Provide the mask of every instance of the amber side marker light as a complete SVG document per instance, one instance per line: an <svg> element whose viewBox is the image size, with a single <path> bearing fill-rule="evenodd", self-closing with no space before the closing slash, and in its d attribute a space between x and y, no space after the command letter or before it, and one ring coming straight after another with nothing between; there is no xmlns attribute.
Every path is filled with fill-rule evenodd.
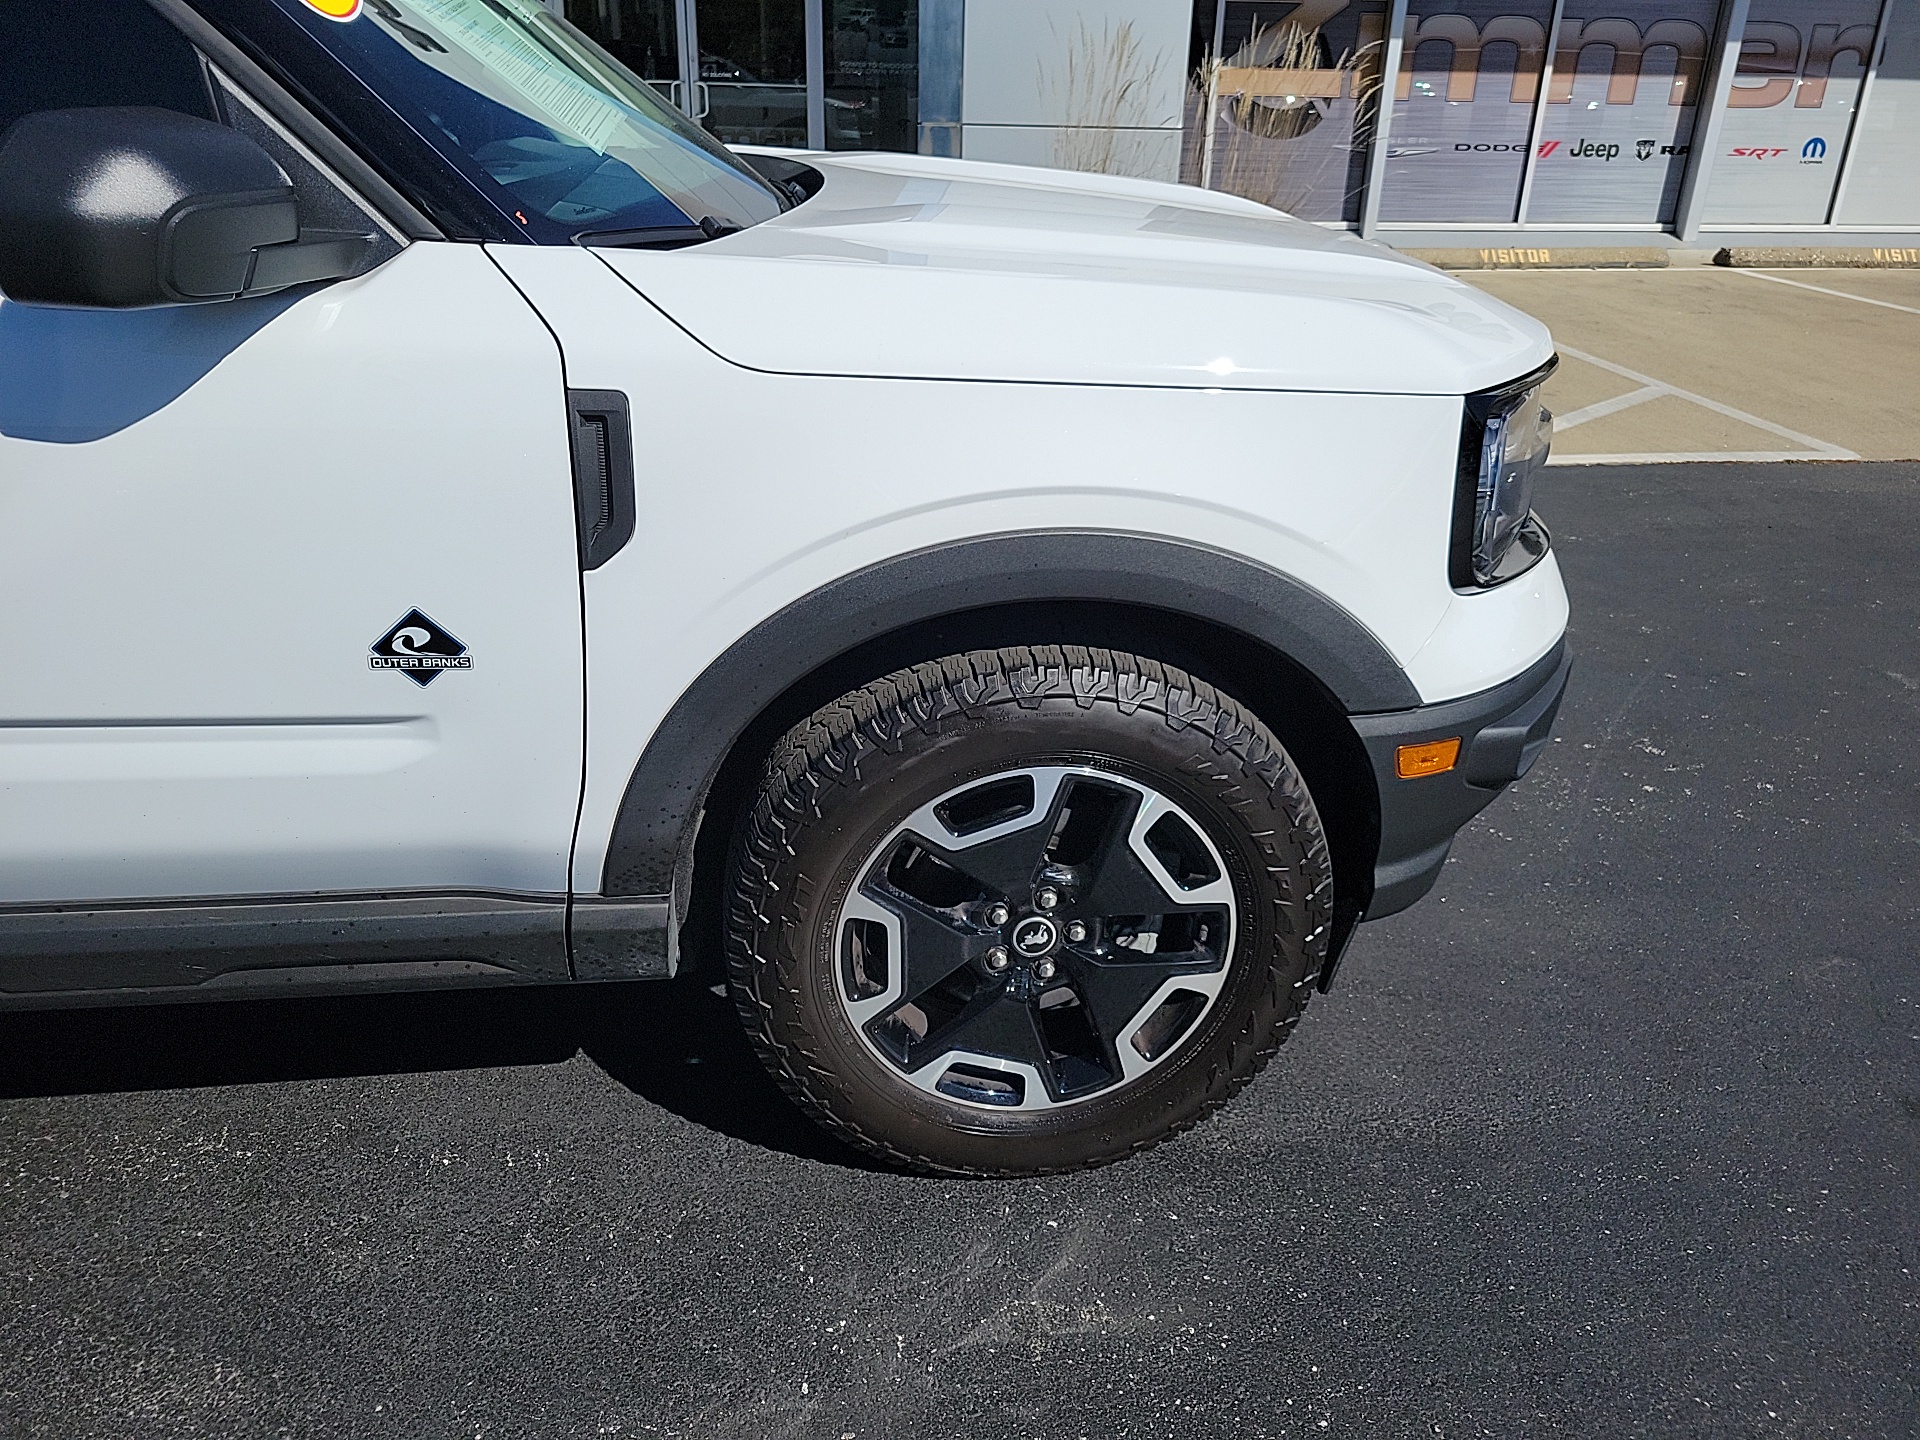
<svg viewBox="0 0 1920 1440"><path fill-rule="evenodd" d="M1446 739L1399 746L1396 755L1396 771L1399 778L1410 779L1444 773L1454 768L1463 742L1459 736Z"/></svg>

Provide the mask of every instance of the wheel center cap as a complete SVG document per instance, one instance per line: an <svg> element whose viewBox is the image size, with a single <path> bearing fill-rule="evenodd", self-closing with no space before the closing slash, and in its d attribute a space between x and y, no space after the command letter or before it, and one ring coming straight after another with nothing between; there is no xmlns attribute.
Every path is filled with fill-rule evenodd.
<svg viewBox="0 0 1920 1440"><path fill-rule="evenodd" d="M1036 959L1046 955L1058 944L1059 932L1054 922L1042 916L1033 916L1021 921L1015 928L1012 935L1012 947L1025 959Z"/></svg>

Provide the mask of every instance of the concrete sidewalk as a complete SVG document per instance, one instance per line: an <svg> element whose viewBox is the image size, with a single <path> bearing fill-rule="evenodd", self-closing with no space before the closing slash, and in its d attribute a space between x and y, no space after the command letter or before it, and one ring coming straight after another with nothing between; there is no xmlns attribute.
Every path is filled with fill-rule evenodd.
<svg viewBox="0 0 1920 1440"><path fill-rule="evenodd" d="M1547 390L1556 418L1554 459L1557 464L1658 462L1671 460L1920 459L1920 270L1759 271L1700 267L1651 270L1567 270L1467 272L1458 277L1542 319L1554 332L1563 364Z"/></svg>

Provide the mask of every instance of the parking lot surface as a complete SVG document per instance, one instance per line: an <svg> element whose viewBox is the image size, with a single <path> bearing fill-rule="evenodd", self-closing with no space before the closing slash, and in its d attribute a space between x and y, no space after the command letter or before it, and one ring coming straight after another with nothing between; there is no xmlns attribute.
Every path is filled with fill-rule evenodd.
<svg viewBox="0 0 1920 1440"><path fill-rule="evenodd" d="M966 1184L876 1172L813 1134L754 1071L722 1002L697 985L0 1015L0 1434L11 1436L684 1436L688 1437L1887 1436L1920 1434L1920 965L1920 588L1913 583L1920 466L1782 464L1557 469L1542 500L1574 595L1575 688L1536 771L1462 836L1438 893L1408 914L1362 929L1339 980L1260 1080L1217 1120L1131 1163L1064 1179Z"/></svg>
<svg viewBox="0 0 1920 1440"><path fill-rule="evenodd" d="M1637 271L1466 272L1459 277L1546 321L1559 342L1562 364L1547 392L1556 417L1555 462L1567 464L1718 458L1920 459L1920 270L1745 270L1699 267Z"/></svg>

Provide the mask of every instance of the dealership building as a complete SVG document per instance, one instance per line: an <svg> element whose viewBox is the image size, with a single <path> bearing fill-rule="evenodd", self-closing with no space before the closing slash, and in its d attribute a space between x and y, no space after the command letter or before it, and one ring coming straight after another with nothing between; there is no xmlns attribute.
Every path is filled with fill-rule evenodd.
<svg viewBox="0 0 1920 1440"><path fill-rule="evenodd" d="M1892 255L1920 246L1920 0L1168 0L546 0L727 141L836 149L885 149L1176 179L1242 194L1310 220L1410 247L1843 247Z"/></svg>

